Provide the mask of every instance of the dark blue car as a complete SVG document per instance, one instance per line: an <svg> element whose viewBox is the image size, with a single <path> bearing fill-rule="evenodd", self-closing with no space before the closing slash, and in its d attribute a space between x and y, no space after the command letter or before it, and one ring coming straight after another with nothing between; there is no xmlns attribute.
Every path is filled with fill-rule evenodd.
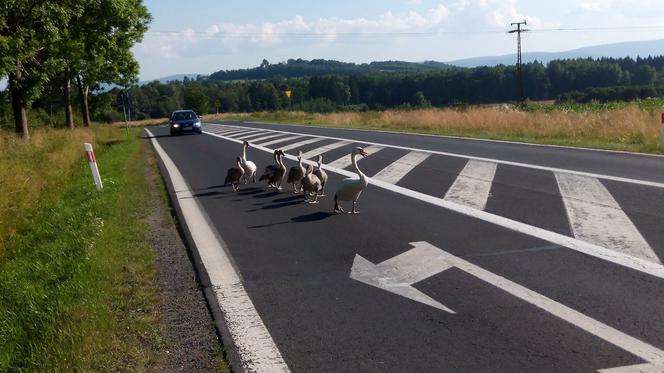
<svg viewBox="0 0 664 373"><path fill-rule="evenodd" d="M202 133L201 120L195 112L191 110L180 110L172 113L170 119L170 134L173 135L179 134L186 131L189 132L194 132L200 134Z"/></svg>

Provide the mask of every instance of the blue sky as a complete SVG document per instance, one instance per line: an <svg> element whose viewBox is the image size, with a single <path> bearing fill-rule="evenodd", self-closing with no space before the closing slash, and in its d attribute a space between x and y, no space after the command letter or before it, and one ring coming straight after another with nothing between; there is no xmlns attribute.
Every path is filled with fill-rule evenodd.
<svg viewBox="0 0 664 373"><path fill-rule="evenodd" d="M145 4L155 18L143 42L134 48L135 56L141 64L141 81L181 73L208 73L223 69L233 69L257 66L264 57L273 63L293 58L321 58L355 62L367 62L379 60L395 60L416 61L431 60L446 61L470 57L513 53L515 46L514 37L505 33L510 23L525 19L534 31L525 37L524 49L528 51L559 51L592 45L626 41L664 38L664 12L661 8L661 0L568 0L546 1L500 0L386 0L343 0L319 2L296 0L278 2L253 0L236 1L200 0L146 0ZM566 31L552 31L559 28L584 30Z"/></svg>

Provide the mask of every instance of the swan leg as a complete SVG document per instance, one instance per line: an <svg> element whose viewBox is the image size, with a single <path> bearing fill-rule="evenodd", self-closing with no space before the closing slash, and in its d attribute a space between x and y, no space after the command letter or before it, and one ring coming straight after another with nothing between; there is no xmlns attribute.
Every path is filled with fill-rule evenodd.
<svg viewBox="0 0 664 373"><path fill-rule="evenodd" d="M336 195L335 194L334 200L335 204L334 208L334 212L337 214L340 214L345 212L341 206L339 205L338 200Z"/></svg>
<svg viewBox="0 0 664 373"><path fill-rule="evenodd" d="M254 172L253 175L253 179L252 183L256 183L256 172Z"/></svg>
<svg viewBox="0 0 664 373"><path fill-rule="evenodd" d="M353 203L353 207L351 213L352 214L359 214L360 212L356 210L356 206L357 200L354 200Z"/></svg>

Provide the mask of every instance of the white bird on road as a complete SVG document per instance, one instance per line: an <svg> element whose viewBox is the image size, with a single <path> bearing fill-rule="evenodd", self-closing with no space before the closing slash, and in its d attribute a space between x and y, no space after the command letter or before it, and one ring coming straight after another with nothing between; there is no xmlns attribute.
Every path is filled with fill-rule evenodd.
<svg viewBox="0 0 664 373"><path fill-rule="evenodd" d="M256 175L257 167L255 163L251 161L247 160L246 153L247 149L250 145L248 141L243 141L243 151L241 159L241 166L244 171L243 177L246 185L252 178L252 182L256 183Z"/></svg>
<svg viewBox="0 0 664 373"><path fill-rule="evenodd" d="M352 150L351 157L353 167L358 176L357 178L347 178L343 179L335 194L334 199L335 204L334 211L336 213L344 213L344 211L339 204L339 201L352 201L353 203L352 214L360 213L356 209L356 203L360 195L368 184L368 178L362 173L357 164L357 155L367 156L369 154L359 147Z"/></svg>

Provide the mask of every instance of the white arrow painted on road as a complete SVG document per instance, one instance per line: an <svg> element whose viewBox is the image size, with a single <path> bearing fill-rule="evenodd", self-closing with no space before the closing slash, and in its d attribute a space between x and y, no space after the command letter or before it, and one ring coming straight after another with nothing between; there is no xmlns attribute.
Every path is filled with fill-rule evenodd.
<svg viewBox="0 0 664 373"><path fill-rule="evenodd" d="M423 280L453 267L457 268L547 312L592 334L648 362L648 364L613 369L608 371L617 372L621 369L654 369L664 365L664 351L628 335L564 305L505 278L488 271L426 242L411 243L414 249L378 264L373 264L357 254L349 277L353 279L431 306L452 313L450 309L411 286Z"/></svg>
<svg viewBox="0 0 664 373"><path fill-rule="evenodd" d="M431 306L450 313L455 312L416 289L412 285L445 270L451 267L445 261L442 250L432 246L416 246L414 249L376 265L367 260L359 255L356 255L351 271L350 277L356 280Z"/></svg>

